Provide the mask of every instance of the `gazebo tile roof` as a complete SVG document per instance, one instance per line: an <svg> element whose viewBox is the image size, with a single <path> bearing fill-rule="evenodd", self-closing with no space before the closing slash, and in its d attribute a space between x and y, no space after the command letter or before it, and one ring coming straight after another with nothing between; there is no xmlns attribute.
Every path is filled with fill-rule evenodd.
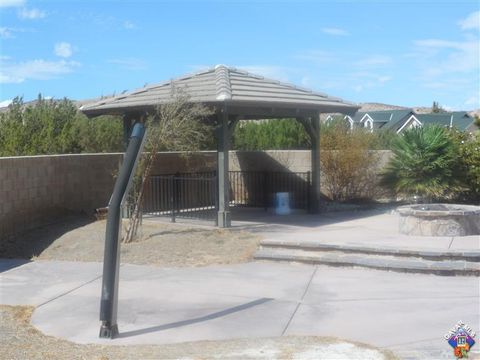
<svg viewBox="0 0 480 360"><path fill-rule="evenodd" d="M153 84L127 93L82 106L81 110L88 115L97 115L114 112L125 112L132 108L139 109L147 109L171 101L175 87L184 89L194 102L212 103L216 104L224 102L236 106L255 106L260 107L277 106L281 108L299 108L320 111L353 113L358 109L356 105L322 93L316 92L293 85L269 79L238 69L222 65L218 65L213 68L193 74L186 75L176 79L157 84Z"/></svg>

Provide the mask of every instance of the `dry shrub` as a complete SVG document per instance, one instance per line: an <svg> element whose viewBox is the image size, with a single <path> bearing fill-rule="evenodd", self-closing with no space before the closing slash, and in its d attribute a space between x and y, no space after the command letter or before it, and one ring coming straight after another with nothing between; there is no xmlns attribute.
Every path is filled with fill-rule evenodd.
<svg viewBox="0 0 480 360"><path fill-rule="evenodd" d="M320 139L320 161L322 177L322 187L327 190L332 200L337 201L345 201L362 199L365 200L371 200L376 196L378 188L377 171L378 173L377 165L379 158L377 152L369 150L376 139L373 134L363 129L356 129L350 130L341 122L331 122L326 124L322 124Z"/></svg>

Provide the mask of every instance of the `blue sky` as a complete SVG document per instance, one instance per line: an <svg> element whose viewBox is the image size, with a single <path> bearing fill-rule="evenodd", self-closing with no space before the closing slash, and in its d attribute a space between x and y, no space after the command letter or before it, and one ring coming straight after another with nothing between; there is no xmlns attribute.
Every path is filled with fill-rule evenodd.
<svg viewBox="0 0 480 360"><path fill-rule="evenodd" d="M478 0L460 1L258 1L54 1L0 0L0 102L19 96L29 101L41 93L46 97L81 99L92 98L133 89L222 63L269 77L317 90L355 102L378 102L408 106L430 106L434 100L447 108L471 110L480 107L480 68L479 62L480 16Z"/></svg>

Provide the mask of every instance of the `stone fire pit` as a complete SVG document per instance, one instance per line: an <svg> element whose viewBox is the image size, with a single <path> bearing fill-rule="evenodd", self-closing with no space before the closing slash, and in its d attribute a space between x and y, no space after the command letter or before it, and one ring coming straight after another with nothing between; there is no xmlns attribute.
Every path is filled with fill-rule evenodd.
<svg viewBox="0 0 480 360"><path fill-rule="evenodd" d="M480 206L449 204L418 204L414 205L404 206L398 208L400 219L400 224L399 229L401 234L428 236L457 236L480 235Z"/></svg>

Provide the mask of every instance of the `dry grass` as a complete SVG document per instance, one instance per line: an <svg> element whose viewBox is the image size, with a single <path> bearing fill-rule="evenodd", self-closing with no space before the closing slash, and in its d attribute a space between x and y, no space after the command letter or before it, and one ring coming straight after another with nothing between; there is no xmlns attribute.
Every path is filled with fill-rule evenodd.
<svg viewBox="0 0 480 360"><path fill-rule="evenodd" d="M140 231L141 239L131 243L121 245L121 259L122 263L176 267L197 266L204 266L216 264L229 264L246 262L252 259L253 254L258 246L259 237L247 232L228 229L219 229L149 221L145 221ZM105 220L96 221L92 222L77 218L69 218L56 224L41 228L19 237L7 243L1 244L0 257L21 258L45 260L85 261L103 262L105 227Z"/></svg>

